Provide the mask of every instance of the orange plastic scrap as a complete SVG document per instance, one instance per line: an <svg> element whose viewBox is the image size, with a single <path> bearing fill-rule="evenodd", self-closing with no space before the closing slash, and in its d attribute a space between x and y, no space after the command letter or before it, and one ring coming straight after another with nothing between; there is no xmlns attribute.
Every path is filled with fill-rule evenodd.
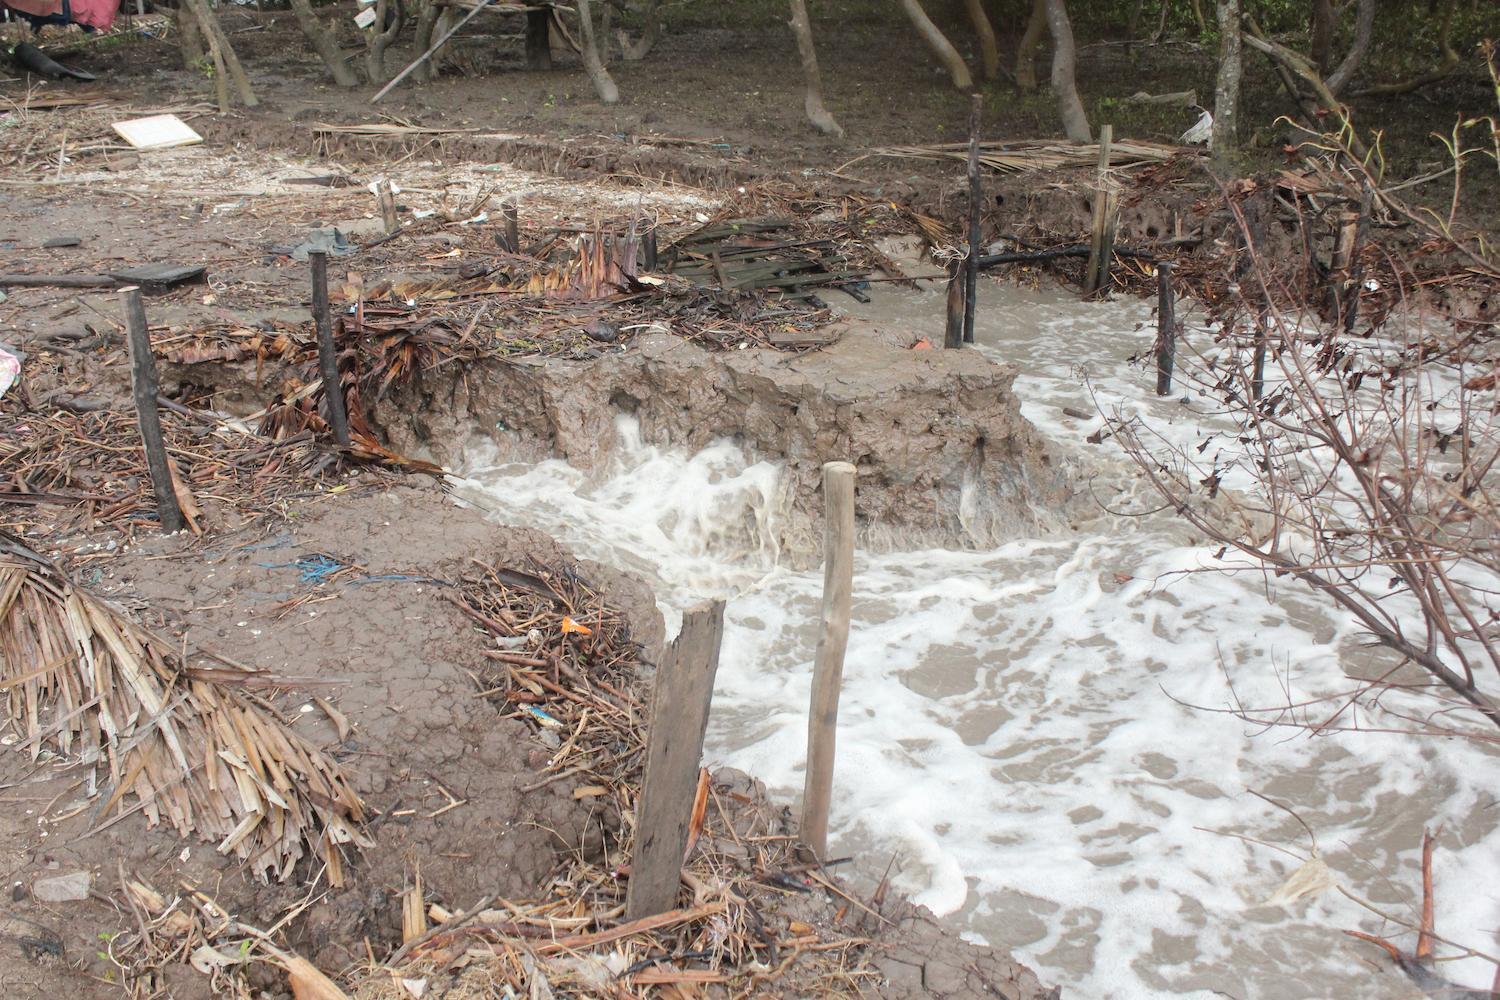
<svg viewBox="0 0 1500 1000"><path fill-rule="evenodd" d="M572 633L588 636L592 634L592 629L577 622L568 616L564 616L561 625L561 632L565 635Z"/></svg>

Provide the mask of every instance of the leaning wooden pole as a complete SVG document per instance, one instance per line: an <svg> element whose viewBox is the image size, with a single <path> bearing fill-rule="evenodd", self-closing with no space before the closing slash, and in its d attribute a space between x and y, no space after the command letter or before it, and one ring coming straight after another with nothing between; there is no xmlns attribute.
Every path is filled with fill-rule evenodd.
<svg viewBox="0 0 1500 1000"><path fill-rule="evenodd" d="M156 500L159 519L163 531L169 533L180 531L186 524L178 503L161 427L158 405L158 378L149 338L149 330L139 286L131 286L119 290L125 313L133 394L149 474Z"/></svg>
<svg viewBox="0 0 1500 1000"><path fill-rule="evenodd" d="M968 252L965 263L963 328L962 339L964 343L974 343L974 330L977 304L977 288L981 250L982 202L979 156L979 143L982 96L976 92L971 97L967 174L969 197L968 238Z"/></svg>
<svg viewBox="0 0 1500 1000"><path fill-rule="evenodd" d="M1173 266L1169 261L1157 264L1158 294L1158 333L1156 345L1156 360L1157 370L1156 393L1159 397L1171 394L1175 361L1176 333L1174 296L1171 284L1171 273Z"/></svg>
<svg viewBox="0 0 1500 1000"><path fill-rule="evenodd" d="M824 565L825 573L820 634L816 654L808 726L808 748L800 834L802 842L821 860L826 858L838 711L845 654L850 628L855 523L854 514L856 466L846 462L829 462L822 467L825 510Z"/></svg>
<svg viewBox="0 0 1500 1000"><path fill-rule="evenodd" d="M327 274L327 252L314 250L309 252L312 275L312 304L318 348L319 367L323 385L327 419L336 440L341 447L349 447L351 443L344 397L337 366L337 357L332 333Z"/></svg>
<svg viewBox="0 0 1500 1000"><path fill-rule="evenodd" d="M666 911L675 905L687 846L704 738L722 641L724 601L701 604L685 613L681 631L664 655L655 677L645 767L638 807L630 878L626 898L626 920L635 920Z"/></svg>

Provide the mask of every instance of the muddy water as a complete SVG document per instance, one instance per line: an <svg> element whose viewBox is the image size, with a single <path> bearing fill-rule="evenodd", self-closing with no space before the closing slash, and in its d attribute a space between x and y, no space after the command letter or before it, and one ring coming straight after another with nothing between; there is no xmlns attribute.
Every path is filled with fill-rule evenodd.
<svg viewBox="0 0 1500 1000"><path fill-rule="evenodd" d="M832 847L877 875L894 856L899 886L978 937L1008 949L1075 996L1411 997L1413 988L1339 930L1400 933L1331 887L1282 906L1264 906L1313 849L1301 825L1251 791L1285 801L1312 829L1336 884L1404 919L1411 919L1422 825L1446 825L1437 865L1439 930L1493 952L1499 917L1493 759L1470 746L1426 745L1378 733L1309 738L1293 730L1258 731L1223 711L1230 704L1273 705L1344 687L1341 666L1362 654L1353 628L1308 597L1255 574L1191 574L1213 555L1167 516L1123 517L1102 513L1066 537L1019 538L983 553L935 550L859 556L841 715ZM790 800L799 793L821 573L782 568L773 547L780 470L725 442L691 456L650 447L624 418L616 468L593 481L559 462L489 468L478 455L460 492L502 518L546 528L583 553L638 571L652 581L670 621L703 597L731 597L708 755L757 774ZM1119 456L1083 440L1100 423L1063 412L1118 408L1140 414L1172 440L1186 440L1215 420L1204 400L1155 399L1146 374L1122 363L1151 339L1143 304L1082 304L1060 292L1028 292L986 284L980 311L979 349L1020 365L1025 414L1066 448L1086 449L1106 467ZM936 294L886 292L862 311L870 321L938 336L942 304ZM1477 960L1446 966L1449 977L1488 985L1490 969Z"/></svg>

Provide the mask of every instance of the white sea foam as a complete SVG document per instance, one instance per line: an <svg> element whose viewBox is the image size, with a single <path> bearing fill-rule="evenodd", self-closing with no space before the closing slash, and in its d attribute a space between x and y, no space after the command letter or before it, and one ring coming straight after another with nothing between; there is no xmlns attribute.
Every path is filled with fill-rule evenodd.
<svg viewBox="0 0 1500 1000"><path fill-rule="evenodd" d="M1178 524L1165 517L1110 520L1071 537L1019 539L989 552L922 551L857 558L853 618L840 716L832 850L855 855L874 876L896 854L899 886L992 944L1012 951L1075 996L1124 998L1223 993L1245 998L1410 997L1413 988L1394 972L1373 972L1359 961L1381 957L1337 933L1346 927L1398 934L1334 890L1283 908L1262 906L1296 867L1311 848L1300 824L1250 791L1287 803L1316 831L1320 853L1342 886L1404 919L1413 918L1422 827L1446 825L1437 865L1439 931L1492 951L1499 914L1493 756L1474 746L1368 733L1309 737L1291 730L1258 731L1223 711L1235 705L1279 705L1343 686L1342 665L1361 654L1355 630L1304 590L1250 570L1208 575L1184 572L1219 563ZM614 466L592 480L559 462L474 470L460 491L505 519L545 527L583 554L642 572L671 618L703 596L731 596L709 739L710 758L750 770L787 798L799 795L821 574L781 568L771 539L782 500L779 470L725 441L692 456L648 447L625 419ZM1131 328L1145 308L1131 303L1100 306L1025 297L984 304L981 348L1022 363L1026 414L1065 442L1085 433L1060 407L1093 407L1077 368L1087 364L1097 399L1144 415L1184 440L1211 427L1212 415L1149 395L1145 375L1119 364L1151 338ZM1488 984L1490 965L1477 958L1443 967L1450 979Z"/></svg>

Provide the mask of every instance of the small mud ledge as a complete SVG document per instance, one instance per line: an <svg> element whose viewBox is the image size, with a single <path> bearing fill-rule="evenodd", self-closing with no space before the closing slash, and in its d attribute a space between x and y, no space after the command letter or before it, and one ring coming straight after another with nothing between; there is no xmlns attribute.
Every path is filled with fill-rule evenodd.
<svg viewBox="0 0 1500 1000"><path fill-rule="evenodd" d="M1071 470L1048 452L1043 439L1023 417L1013 389L1016 367L996 364L972 351L911 350L893 345L867 329L856 329L831 348L798 355L763 349L713 353L670 335L650 334L639 338L628 352L594 361L492 362L438 380L430 376L378 407L372 415L395 449L462 469L467 448L476 438L494 442L504 462L560 457L584 471L603 473L615 449L615 417L624 411L638 418L645 442L695 451L722 437L744 444L759 458L785 464L784 512L771 542L794 562L815 562L820 550L820 470L824 461L852 460L860 471L856 511L865 547L886 550L916 546L989 547L1017 532L1055 529L1070 496Z"/></svg>

